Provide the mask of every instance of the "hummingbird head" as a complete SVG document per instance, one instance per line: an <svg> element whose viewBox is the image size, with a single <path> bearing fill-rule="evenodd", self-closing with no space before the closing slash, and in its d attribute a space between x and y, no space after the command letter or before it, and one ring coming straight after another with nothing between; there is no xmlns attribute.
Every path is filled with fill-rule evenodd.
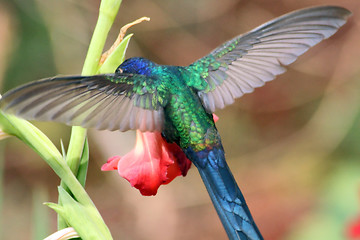
<svg viewBox="0 0 360 240"><path fill-rule="evenodd" d="M139 57L133 57L135 58L131 58L127 59L117 68L116 73L127 73L140 74L147 75L147 76L151 75L152 70L151 72L153 66L155 66L155 63L145 58Z"/></svg>

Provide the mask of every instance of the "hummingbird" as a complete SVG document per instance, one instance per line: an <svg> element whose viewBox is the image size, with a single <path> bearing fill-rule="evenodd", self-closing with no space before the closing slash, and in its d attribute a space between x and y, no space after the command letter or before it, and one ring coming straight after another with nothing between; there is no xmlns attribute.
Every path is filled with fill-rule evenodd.
<svg viewBox="0 0 360 240"><path fill-rule="evenodd" d="M176 143L197 168L223 225L229 239L258 240L263 238L251 214L244 197L233 176L226 162L224 150L219 133L215 125L212 114L217 110L233 103L237 99L270 81L286 71L285 67L293 62L311 47L334 34L345 23L351 12L344 8L335 6L320 6L295 11L276 18L244 34L239 35L221 45L205 56L187 66L179 66L161 65L142 57L128 58L116 69L115 73L90 76L59 76L31 82L9 91L3 95L0 106L3 111L29 120L54 121L69 125L102 130L121 131L135 130L155 132L159 132L168 143Z"/></svg>

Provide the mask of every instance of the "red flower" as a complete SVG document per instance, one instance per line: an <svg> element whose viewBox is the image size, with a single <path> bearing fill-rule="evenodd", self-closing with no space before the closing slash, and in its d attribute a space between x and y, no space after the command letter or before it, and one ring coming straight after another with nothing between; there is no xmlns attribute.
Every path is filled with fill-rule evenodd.
<svg viewBox="0 0 360 240"><path fill-rule="evenodd" d="M360 219L359 217L353 221L348 225L347 229L347 233L348 239L360 239Z"/></svg>
<svg viewBox="0 0 360 240"><path fill-rule="evenodd" d="M179 146L174 143L170 144L165 141L159 132L145 132L137 131L135 148L123 157L117 156L108 159L107 163L102 166L101 170L105 171L114 170L118 170L119 174L130 182L132 186L140 190L141 194L147 196L156 194L160 185L169 183L176 177L181 175L185 177L191 165L191 161L187 158ZM217 121L218 117L214 114L214 120Z"/></svg>
<svg viewBox="0 0 360 240"><path fill-rule="evenodd" d="M360 217L359 215L353 219L346 224L345 233L347 238L345 239L354 240L360 240Z"/></svg>

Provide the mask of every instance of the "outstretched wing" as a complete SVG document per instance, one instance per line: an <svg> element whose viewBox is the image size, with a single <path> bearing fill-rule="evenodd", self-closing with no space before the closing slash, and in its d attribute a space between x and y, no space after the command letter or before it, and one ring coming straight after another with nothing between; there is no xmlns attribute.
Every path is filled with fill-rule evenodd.
<svg viewBox="0 0 360 240"><path fill-rule="evenodd" d="M144 75L130 74L108 74L104 75L55 77L32 82L24 85L5 93L0 103L1 109L8 113L14 114L23 118L31 120L32 119L44 121L55 121L74 126L82 126L87 128L91 127L101 129L126 131L132 129L138 129L142 131L161 131L164 119L163 112L163 107L165 103L164 94L158 92L156 87L158 82L157 79L151 78Z"/></svg>
<svg viewBox="0 0 360 240"><path fill-rule="evenodd" d="M272 80L278 75L286 71L285 66L293 62L311 47L334 34L346 21L351 14L348 10L340 7L327 6L304 9L289 13L266 23L245 34L238 36L222 45L214 50L208 55L189 66L190 70L198 75L199 81L188 81L188 85L196 88L205 108L210 112L214 112L217 109L221 109L228 105L233 103L235 98L240 98L243 94L252 92L254 88L262 86L268 81Z"/></svg>

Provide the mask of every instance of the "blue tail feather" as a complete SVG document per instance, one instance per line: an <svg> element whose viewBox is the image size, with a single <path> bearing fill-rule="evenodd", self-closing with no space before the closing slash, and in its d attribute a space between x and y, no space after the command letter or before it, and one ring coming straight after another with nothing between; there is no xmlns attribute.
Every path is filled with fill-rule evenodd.
<svg viewBox="0 0 360 240"><path fill-rule="evenodd" d="M259 240L263 239L253 219L243 196L225 160L224 152L222 147L196 152L189 148L185 151L187 155L198 169L200 174L209 194L217 212L230 240Z"/></svg>

